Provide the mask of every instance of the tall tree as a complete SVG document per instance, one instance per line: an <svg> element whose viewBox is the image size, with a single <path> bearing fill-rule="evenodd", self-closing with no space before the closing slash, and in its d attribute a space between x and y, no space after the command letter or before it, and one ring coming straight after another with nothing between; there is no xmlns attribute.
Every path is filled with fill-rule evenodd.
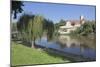
<svg viewBox="0 0 100 67"><path fill-rule="evenodd" d="M54 25L52 21L48 20L48 24L46 25L48 25L47 30L47 35L49 41L53 36L54 30Z"/></svg>
<svg viewBox="0 0 100 67"><path fill-rule="evenodd" d="M44 30L48 30L45 32L47 32L47 36L50 38L53 36L54 26L53 22L49 20L47 20L43 17L39 15L29 15L25 14L23 15L22 15L17 23L17 27L19 32L20 32L23 39L21 40L28 42L32 43L31 44L31 47L34 47L35 43L35 40L39 38L41 38L42 34L43 34Z"/></svg>
<svg viewBox="0 0 100 67"><path fill-rule="evenodd" d="M44 18L42 16L36 15L31 21L32 26L31 29L32 42L32 47L34 47L36 38L40 38L42 36L43 32L43 26Z"/></svg>
<svg viewBox="0 0 100 67"><path fill-rule="evenodd" d="M20 18L18 22L17 23L17 29L21 35L21 37L23 40L28 39L24 36L26 36L27 30L27 26L29 21L32 17L32 15L24 14L20 17Z"/></svg>

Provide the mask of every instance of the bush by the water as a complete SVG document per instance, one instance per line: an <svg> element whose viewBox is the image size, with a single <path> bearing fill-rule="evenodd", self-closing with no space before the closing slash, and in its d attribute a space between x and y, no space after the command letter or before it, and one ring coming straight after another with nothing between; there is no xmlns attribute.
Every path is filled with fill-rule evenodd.
<svg viewBox="0 0 100 67"><path fill-rule="evenodd" d="M95 22L91 21L92 22L89 21L85 23L80 27L76 29L78 30L76 30L71 32L71 34L84 35L84 36L90 34L95 34L96 32L96 26Z"/></svg>

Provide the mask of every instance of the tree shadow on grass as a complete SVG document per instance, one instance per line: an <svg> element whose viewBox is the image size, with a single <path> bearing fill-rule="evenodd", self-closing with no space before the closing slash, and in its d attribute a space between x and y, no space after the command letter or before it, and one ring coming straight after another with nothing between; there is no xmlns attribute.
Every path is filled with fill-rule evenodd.
<svg viewBox="0 0 100 67"><path fill-rule="evenodd" d="M31 47L31 43L25 41L19 40L13 40L11 41L16 43L16 45L21 45L19 44L26 46L27 47Z"/></svg>
<svg viewBox="0 0 100 67"><path fill-rule="evenodd" d="M31 47L31 43L23 41L22 40L22 45L29 47Z"/></svg>

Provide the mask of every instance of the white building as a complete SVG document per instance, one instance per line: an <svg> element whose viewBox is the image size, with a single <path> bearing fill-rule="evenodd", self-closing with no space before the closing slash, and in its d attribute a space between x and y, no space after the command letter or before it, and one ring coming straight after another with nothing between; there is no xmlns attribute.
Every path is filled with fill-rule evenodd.
<svg viewBox="0 0 100 67"><path fill-rule="evenodd" d="M74 31L83 24L85 23L84 17L82 16L80 16L80 20L70 20L66 21L66 25L62 26L61 25L58 32L61 34L68 34L72 31Z"/></svg>

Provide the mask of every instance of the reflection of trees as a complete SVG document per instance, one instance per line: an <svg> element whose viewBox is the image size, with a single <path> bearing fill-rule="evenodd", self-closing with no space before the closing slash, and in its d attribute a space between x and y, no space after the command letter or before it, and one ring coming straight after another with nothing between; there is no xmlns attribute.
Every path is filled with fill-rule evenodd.
<svg viewBox="0 0 100 67"><path fill-rule="evenodd" d="M59 43L57 44L62 48L66 48L75 47L77 45L74 43L69 44L65 43L62 43L58 41L55 43Z"/></svg>
<svg viewBox="0 0 100 67"><path fill-rule="evenodd" d="M80 36L78 37L77 38L77 39L80 43L81 47L94 49L96 48L96 43L95 36L92 40L90 37Z"/></svg>
<svg viewBox="0 0 100 67"><path fill-rule="evenodd" d="M82 52L85 48L90 48L95 49L95 45L96 47L95 42L95 38L93 39L87 37L81 36L83 37L79 36L70 36L64 35L60 35L58 38L58 42L57 43L61 44L59 45L64 47L62 48L66 47L70 48L71 47L78 47L82 48Z"/></svg>
<svg viewBox="0 0 100 67"><path fill-rule="evenodd" d="M62 49L68 46L65 45L67 44L62 43L58 41L56 42Z"/></svg>

